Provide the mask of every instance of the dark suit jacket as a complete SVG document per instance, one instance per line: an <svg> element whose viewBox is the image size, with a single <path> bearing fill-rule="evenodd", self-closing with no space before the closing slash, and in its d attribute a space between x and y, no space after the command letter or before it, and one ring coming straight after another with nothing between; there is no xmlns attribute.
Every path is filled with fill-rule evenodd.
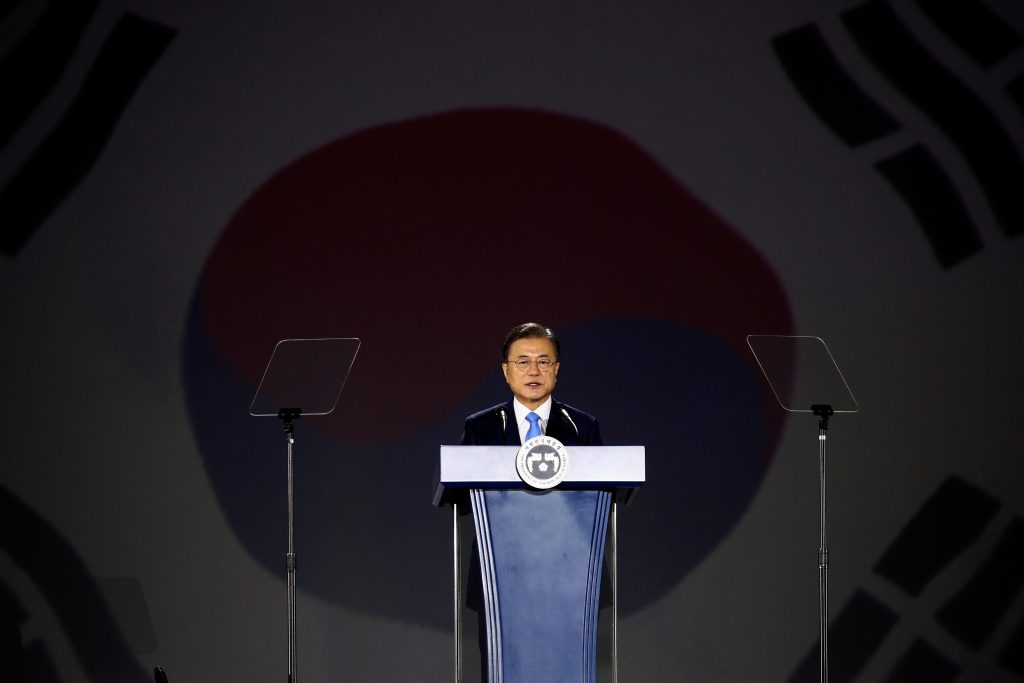
<svg viewBox="0 0 1024 683"><path fill-rule="evenodd" d="M521 445L513 404L513 398L505 403L496 405L469 416L465 422L461 445ZM594 416L565 404L552 400L552 407L545 435L556 439L567 446L600 446L602 443L598 421ZM504 410L504 421L502 416Z"/></svg>
<svg viewBox="0 0 1024 683"><path fill-rule="evenodd" d="M513 398L505 403L496 405L468 416L465 423L460 445L522 445L513 407ZM545 435L557 439L566 446L602 446L602 441L598 421L594 416L553 399L551 411ZM467 589L467 606L479 613L480 645L481 653L486 652L486 638L482 591L477 547L474 539L471 555ZM602 573L601 606L610 604L610 585L607 573ZM482 679L487 680L485 670Z"/></svg>

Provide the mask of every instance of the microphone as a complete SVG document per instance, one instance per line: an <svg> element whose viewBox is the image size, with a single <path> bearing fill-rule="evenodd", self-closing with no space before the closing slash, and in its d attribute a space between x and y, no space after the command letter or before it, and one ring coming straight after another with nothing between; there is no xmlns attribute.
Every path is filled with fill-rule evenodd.
<svg viewBox="0 0 1024 683"><path fill-rule="evenodd" d="M574 429L578 439L580 435L578 428L575 423L568 414L567 410L563 406L560 410L562 414L570 423Z"/></svg>
<svg viewBox="0 0 1024 683"><path fill-rule="evenodd" d="M503 439L507 432L507 420L506 411L503 407L499 411L502 421L502 429Z"/></svg>

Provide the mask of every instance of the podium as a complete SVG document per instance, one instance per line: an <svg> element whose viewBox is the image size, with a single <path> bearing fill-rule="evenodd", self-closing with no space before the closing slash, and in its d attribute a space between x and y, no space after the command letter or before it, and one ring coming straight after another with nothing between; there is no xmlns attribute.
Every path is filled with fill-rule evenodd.
<svg viewBox="0 0 1024 683"><path fill-rule="evenodd" d="M453 562L455 630L455 681L462 681L461 635L459 505L471 505L477 542L486 622L486 657L489 683L594 683L596 679L598 608L606 537L611 538L611 561L613 671L616 667L617 578L615 574L617 547L617 505L630 502L645 479L645 452L642 446L599 447L572 446L570 472L558 487L543 491L529 488L516 473L516 446L441 446L439 483L433 501L436 506L450 505L453 510Z"/></svg>

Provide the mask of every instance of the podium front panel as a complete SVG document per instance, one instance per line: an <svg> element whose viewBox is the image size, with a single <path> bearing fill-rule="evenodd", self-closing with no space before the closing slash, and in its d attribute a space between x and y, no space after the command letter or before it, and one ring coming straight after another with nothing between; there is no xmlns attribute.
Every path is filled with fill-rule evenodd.
<svg viewBox="0 0 1024 683"><path fill-rule="evenodd" d="M611 498L608 491L554 489L549 491L473 489L471 495L479 551L487 625L489 683L534 683L541 681L556 683L593 683L596 679L597 626L602 565Z"/></svg>

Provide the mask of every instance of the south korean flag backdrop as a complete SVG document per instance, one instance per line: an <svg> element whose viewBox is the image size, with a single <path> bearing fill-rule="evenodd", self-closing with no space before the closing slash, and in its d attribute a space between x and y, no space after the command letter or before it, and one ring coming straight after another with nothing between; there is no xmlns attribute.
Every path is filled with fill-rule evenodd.
<svg viewBox="0 0 1024 683"><path fill-rule="evenodd" d="M1024 389L1024 10L1012 0L716 2L530 2L500 7L477 3L22 1L0 7L0 365L4 444L0 475L0 680L146 682L159 664L174 682L265 680L285 673L286 448L278 420L248 416L248 406L275 343L282 338L359 337L363 344L335 413L296 422L295 473L300 673L305 680L451 681L450 514L430 506L439 444L457 444L465 415L508 398L499 369L501 338L512 325L534 319L557 330L564 348L556 398L599 416L605 444L646 446L647 482L636 502L619 512L620 681L816 681L818 505L817 419L781 410L745 342L746 334L818 335L827 341L862 410L832 418L829 434L830 644L835 681L1024 681L1024 452L1018 427Z"/></svg>

